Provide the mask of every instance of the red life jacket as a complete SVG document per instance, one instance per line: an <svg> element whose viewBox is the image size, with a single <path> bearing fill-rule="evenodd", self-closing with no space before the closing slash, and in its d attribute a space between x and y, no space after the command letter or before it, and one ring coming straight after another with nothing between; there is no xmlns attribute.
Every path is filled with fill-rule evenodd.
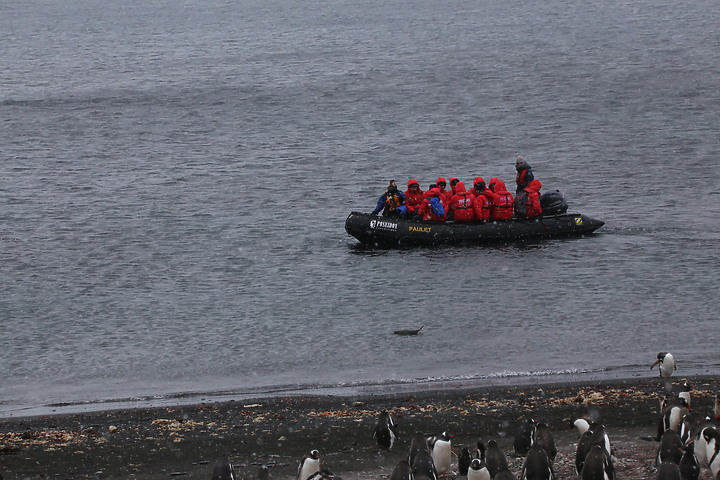
<svg viewBox="0 0 720 480"><path fill-rule="evenodd" d="M486 189L484 192L478 193L475 197L475 204L474 208L476 220L487 221L491 219L492 204L492 192Z"/></svg>
<svg viewBox="0 0 720 480"><path fill-rule="evenodd" d="M453 220L459 222L469 222L475 220L475 214L474 210L475 204L475 199L471 192L465 191L465 187L460 181L456 186L457 193L453 195L449 203L449 208L452 213L453 211Z"/></svg>
<svg viewBox="0 0 720 480"><path fill-rule="evenodd" d="M498 181L495 186L495 193L493 197L493 206L491 216L493 220L505 220L512 219L514 208L514 199L512 194L508 192L503 181Z"/></svg>

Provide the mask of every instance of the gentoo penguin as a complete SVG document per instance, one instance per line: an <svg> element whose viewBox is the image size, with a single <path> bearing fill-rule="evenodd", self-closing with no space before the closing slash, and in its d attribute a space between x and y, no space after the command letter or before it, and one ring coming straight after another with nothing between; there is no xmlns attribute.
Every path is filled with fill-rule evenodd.
<svg viewBox="0 0 720 480"><path fill-rule="evenodd" d="M663 418L665 430L671 429L680 434L683 419L689 411L687 404L684 398L678 397L676 401L668 403L665 409Z"/></svg>
<svg viewBox="0 0 720 480"><path fill-rule="evenodd" d="M480 458L476 458L472 460L469 468L467 476L467 480L490 480L491 478L490 474L484 462Z"/></svg>
<svg viewBox="0 0 720 480"><path fill-rule="evenodd" d="M597 444L592 446L584 461L581 473L581 480L614 480L615 476L615 472L613 462L603 446Z"/></svg>
<svg viewBox="0 0 720 480"><path fill-rule="evenodd" d="M655 366L659 365L659 372L661 378L668 379L676 369L676 364L674 358L672 354L667 352L661 352L657 354L657 360L650 366L651 371Z"/></svg>
<svg viewBox="0 0 720 480"><path fill-rule="evenodd" d="M532 443L538 443L546 450L551 464L554 463L557 454L557 450L552 433L547 425L540 421L536 426L532 436Z"/></svg>
<svg viewBox="0 0 720 480"><path fill-rule="evenodd" d="M700 467L697 461L697 459L694 453L694 446L688 445L684 447L684 453L680 461L679 466L682 480L698 480L700 472Z"/></svg>
<svg viewBox="0 0 720 480"><path fill-rule="evenodd" d="M268 466L263 464L259 466L256 475L256 480L271 480L272 476L271 478L270 472Z"/></svg>
<svg viewBox="0 0 720 480"><path fill-rule="evenodd" d="M515 433L514 442L514 449L516 456L523 456L527 454L532 443L533 433L535 429L535 423L533 419L525 419L518 427Z"/></svg>
<svg viewBox="0 0 720 480"><path fill-rule="evenodd" d="M684 446L677 432L671 429L667 429L663 434L661 438L656 457L656 464L659 464L665 461L668 461L679 465L681 459L684 453Z"/></svg>
<svg viewBox="0 0 720 480"><path fill-rule="evenodd" d="M680 398L684 398L687 404L688 409L692 409L691 401L691 397L692 385L685 379L682 385L681 384L681 389L678 395Z"/></svg>
<svg viewBox="0 0 720 480"><path fill-rule="evenodd" d="M587 431L590 429L590 423L587 419L583 418L577 418L573 423L573 427L577 428L578 432L581 436Z"/></svg>
<svg viewBox="0 0 720 480"><path fill-rule="evenodd" d="M319 454L318 450L311 450L308 456L305 456L299 463L297 480L306 480L312 475L320 471L320 467Z"/></svg>
<svg viewBox="0 0 720 480"><path fill-rule="evenodd" d="M472 458L469 450L467 447L463 447L460 455L458 458L458 468L459 474L463 476L467 476L469 467L471 462L472 462Z"/></svg>
<svg viewBox="0 0 720 480"><path fill-rule="evenodd" d="M581 475L586 457L590 450L594 444L594 436L592 430L586 430L581 436L577 444L575 461L576 471L577 475Z"/></svg>
<svg viewBox="0 0 720 480"><path fill-rule="evenodd" d="M227 456L225 456L217 459L214 464L212 474L212 480L236 480L234 469Z"/></svg>
<svg viewBox="0 0 720 480"><path fill-rule="evenodd" d="M488 441L485 453L485 463L492 479L498 474L498 472L509 469L508 461L504 453L500 448L496 440Z"/></svg>
<svg viewBox="0 0 720 480"><path fill-rule="evenodd" d="M432 436L427 438L428 444L431 450L431 454L438 475L444 475L450 473L451 469L452 455L451 440L452 436L446 432L442 432L440 435Z"/></svg>
<svg viewBox="0 0 720 480"><path fill-rule="evenodd" d="M516 478L509 469L507 470L503 470L498 472L494 478L494 480L516 480Z"/></svg>
<svg viewBox="0 0 720 480"><path fill-rule="evenodd" d="M591 423L590 429L593 433L593 443L596 444L601 445L609 456L611 461L613 460L612 453L612 449L609 438L606 432L605 426L601 424L597 423Z"/></svg>
<svg viewBox="0 0 720 480"><path fill-rule="evenodd" d="M522 470L521 479L526 480L550 480L556 478L546 450L539 443L535 443L529 448Z"/></svg>
<svg viewBox="0 0 720 480"><path fill-rule="evenodd" d="M397 426L390 413L385 410L383 410L379 415L373 435L373 437L376 441L379 447L383 449L392 449L398 437L397 434Z"/></svg>
<svg viewBox="0 0 720 480"><path fill-rule="evenodd" d="M437 480L438 476L432 456L427 450L418 450L414 458L411 468L412 474L416 479L419 476L425 476L431 480Z"/></svg>
<svg viewBox="0 0 720 480"><path fill-rule="evenodd" d="M394 469L390 477L390 480L412 480L412 472L411 467L407 459L401 459L398 463Z"/></svg>
<svg viewBox="0 0 720 480"><path fill-rule="evenodd" d="M684 444L689 443L693 437L695 437L698 432L707 420L700 414L696 412L690 412L683 417L679 433L681 440Z"/></svg>
<svg viewBox="0 0 720 480"><path fill-rule="evenodd" d="M700 428L698 432L693 438L694 452L699 465L702 468L709 468L708 458L707 453L707 442L704 433L705 429L709 428L714 429L713 425L705 425Z"/></svg>
<svg viewBox="0 0 720 480"><path fill-rule="evenodd" d="M712 473L712 478L718 478L718 472L720 472L720 432L715 428L705 428L703 431L703 436L706 442L706 449L709 468Z"/></svg>
<svg viewBox="0 0 720 480"><path fill-rule="evenodd" d="M416 433L411 440L408 456L408 462L412 467L416 455L419 451L424 450L429 453L430 451L427 440L424 434L420 433Z"/></svg>
<svg viewBox="0 0 720 480"><path fill-rule="evenodd" d="M664 462L657 466L657 473L656 480L682 480L680 470L678 465L674 463L670 462Z"/></svg>

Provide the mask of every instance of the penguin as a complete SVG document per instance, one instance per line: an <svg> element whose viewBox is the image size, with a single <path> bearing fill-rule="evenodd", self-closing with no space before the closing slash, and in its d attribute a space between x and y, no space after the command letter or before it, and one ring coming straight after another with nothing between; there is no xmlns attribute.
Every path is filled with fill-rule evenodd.
<svg viewBox="0 0 720 480"><path fill-rule="evenodd" d="M596 444L591 447L586 457L582 468L581 475L581 480L615 480L615 474L614 466L609 454L603 446Z"/></svg>
<svg viewBox="0 0 720 480"><path fill-rule="evenodd" d="M682 421L679 434L682 442L685 444L689 443L691 439L695 437L697 433L706 422L706 418L696 412L690 412L684 416Z"/></svg>
<svg viewBox="0 0 720 480"><path fill-rule="evenodd" d="M716 395L713 407L713 415L716 420L720 420L720 394L719 394L717 395Z"/></svg>
<svg viewBox="0 0 720 480"><path fill-rule="evenodd" d="M236 480L234 469L227 456L217 458L213 466L212 475L212 480Z"/></svg>
<svg viewBox="0 0 720 480"><path fill-rule="evenodd" d="M546 451L551 464L554 463L557 453L557 447L556 449L554 438L547 424L540 422L537 423L533 432L532 439L532 443L539 443Z"/></svg>
<svg viewBox="0 0 720 480"><path fill-rule="evenodd" d="M411 467L412 475L416 478L419 476L425 476L432 480L437 480L438 476L434 461L432 456L428 450L418 450L415 456Z"/></svg>
<svg viewBox="0 0 720 480"><path fill-rule="evenodd" d="M583 466L588 453L594 444L594 433L590 430L586 430L581 436L576 449L576 455L575 460L576 472L579 476L582 474Z"/></svg>
<svg viewBox="0 0 720 480"><path fill-rule="evenodd" d="M532 438L535 427L535 423L533 419L527 419L519 425L515 433L514 442L514 449L516 456L523 456L527 454L532 443Z"/></svg>
<svg viewBox="0 0 720 480"><path fill-rule="evenodd" d="M256 480L270 480L272 479L268 466L263 464L259 466L256 475Z"/></svg>
<svg viewBox="0 0 720 480"><path fill-rule="evenodd" d="M681 431L682 420L689 411L685 398L679 397L673 402L669 402L665 409L663 417L663 425L665 430L671 429L679 434Z"/></svg>
<svg viewBox="0 0 720 480"><path fill-rule="evenodd" d="M691 396L692 386L686 379L681 386L681 390L678 394L679 398L684 398L690 411L692 409L691 400Z"/></svg>
<svg viewBox="0 0 720 480"><path fill-rule="evenodd" d="M411 467L407 459L403 459L398 462L391 475L389 480L411 480L413 479Z"/></svg>
<svg viewBox="0 0 720 480"><path fill-rule="evenodd" d="M674 463L670 462L662 462L657 468L657 473L656 480L682 480L680 470L678 465Z"/></svg>
<svg viewBox="0 0 720 480"><path fill-rule="evenodd" d="M659 373L661 378L668 379L676 369L676 363L674 358L672 354L668 352L661 352L657 354L657 360L650 366L651 371L655 366L659 365Z"/></svg>
<svg viewBox="0 0 720 480"><path fill-rule="evenodd" d="M500 448L496 440L488 441L485 453L485 463L492 479L498 474L498 472L509 469L509 465L506 457L504 453Z"/></svg>
<svg viewBox="0 0 720 480"><path fill-rule="evenodd" d="M336 476L329 470L324 469L314 473L309 476L307 480L342 480L341 478Z"/></svg>
<svg viewBox="0 0 720 480"><path fill-rule="evenodd" d="M706 442L706 447L708 463L709 468L712 473L712 478L718 478L718 472L720 472L720 432L715 428L705 428L703 431L703 436Z"/></svg>
<svg viewBox="0 0 720 480"><path fill-rule="evenodd" d="M684 447L684 453L680 461L679 466L682 480L698 480L700 472L700 467L694 452L694 446L688 445Z"/></svg>
<svg viewBox="0 0 720 480"><path fill-rule="evenodd" d="M299 463L297 480L306 480L312 475L320 471L320 465L319 454L318 450L314 449L310 451L309 455L304 457Z"/></svg>
<svg viewBox="0 0 720 480"><path fill-rule="evenodd" d="M668 428L664 433L661 438L656 457L656 464L658 465L663 462L671 462L679 465L681 459L684 453L684 446L677 432Z"/></svg>
<svg viewBox="0 0 720 480"><path fill-rule="evenodd" d="M420 433L416 433L411 440L408 456L408 463L412 466L414 462L415 457L418 452L423 450L429 453L430 451L427 440L424 434Z"/></svg>
<svg viewBox="0 0 720 480"><path fill-rule="evenodd" d="M603 446L607 453L610 457L611 461L613 460L612 455L612 449L609 438L606 432L605 426L601 424L597 423L591 423L591 430L593 433L593 443Z"/></svg>
<svg viewBox="0 0 720 480"><path fill-rule="evenodd" d="M490 474L483 460L479 458L472 459L467 476L467 480L490 480L491 478Z"/></svg>
<svg viewBox="0 0 720 480"><path fill-rule="evenodd" d="M453 436L443 431L440 435L432 436L427 439L436 470L437 474L442 475L450 473L451 469L452 455L451 440Z"/></svg>
<svg viewBox="0 0 720 480"><path fill-rule="evenodd" d="M385 410L383 410L379 415L373 435L374 438L381 449L391 450L398 438L397 431L397 426L390 413Z"/></svg>
<svg viewBox="0 0 720 480"><path fill-rule="evenodd" d="M516 480L516 478L512 473L510 470L504 470L500 471L495 475L494 480Z"/></svg>
<svg viewBox="0 0 720 480"><path fill-rule="evenodd" d="M469 450L467 447L463 447L460 455L458 458L458 470L460 475L467 476L469 467L471 462L472 462L472 458Z"/></svg>
<svg viewBox="0 0 720 480"><path fill-rule="evenodd" d="M578 430L578 432L581 436L587 431L590 429L590 423L587 419L583 418L578 418L573 422L573 426Z"/></svg>
<svg viewBox="0 0 720 480"><path fill-rule="evenodd" d="M705 429L710 428L714 428L711 424L700 428L698 432L693 438L694 453L700 467L703 468L709 468L708 458L707 453L707 442L705 438L704 433Z"/></svg>
<svg viewBox="0 0 720 480"><path fill-rule="evenodd" d="M529 447L527 454L522 470L521 477L522 480L548 480L555 479L555 475L547 453L540 443L534 443Z"/></svg>

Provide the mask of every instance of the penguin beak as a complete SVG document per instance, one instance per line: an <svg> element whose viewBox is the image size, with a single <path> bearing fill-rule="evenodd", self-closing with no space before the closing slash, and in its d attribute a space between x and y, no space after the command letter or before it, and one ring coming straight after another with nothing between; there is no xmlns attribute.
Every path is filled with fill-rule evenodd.
<svg viewBox="0 0 720 480"><path fill-rule="evenodd" d="M660 364L661 362L661 360L657 359L659 360L657 360L651 365L650 369L653 369L655 366Z"/></svg>

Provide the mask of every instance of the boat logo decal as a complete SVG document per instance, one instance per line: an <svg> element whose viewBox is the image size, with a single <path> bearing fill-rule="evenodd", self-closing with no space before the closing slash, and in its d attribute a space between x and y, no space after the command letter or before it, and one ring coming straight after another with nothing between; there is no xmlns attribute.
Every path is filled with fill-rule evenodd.
<svg viewBox="0 0 720 480"><path fill-rule="evenodd" d="M573 220L575 220L576 225L581 225L583 224L583 220L582 217L577 217Z"/></svg>
<svg viewBox="0 0 720 480"><path fill-rule="evenodd" d="M376 230L397 231L397 223L388 221L376 220L370 220L370 228Z"/></svg>
<svg viewBox="0 0 720 480"><path fill-rule="evenodd" d="M431 227L423 227L413 226L409 226L408 229L412 232L417 232L430 233L432 229Z"/></svg>

